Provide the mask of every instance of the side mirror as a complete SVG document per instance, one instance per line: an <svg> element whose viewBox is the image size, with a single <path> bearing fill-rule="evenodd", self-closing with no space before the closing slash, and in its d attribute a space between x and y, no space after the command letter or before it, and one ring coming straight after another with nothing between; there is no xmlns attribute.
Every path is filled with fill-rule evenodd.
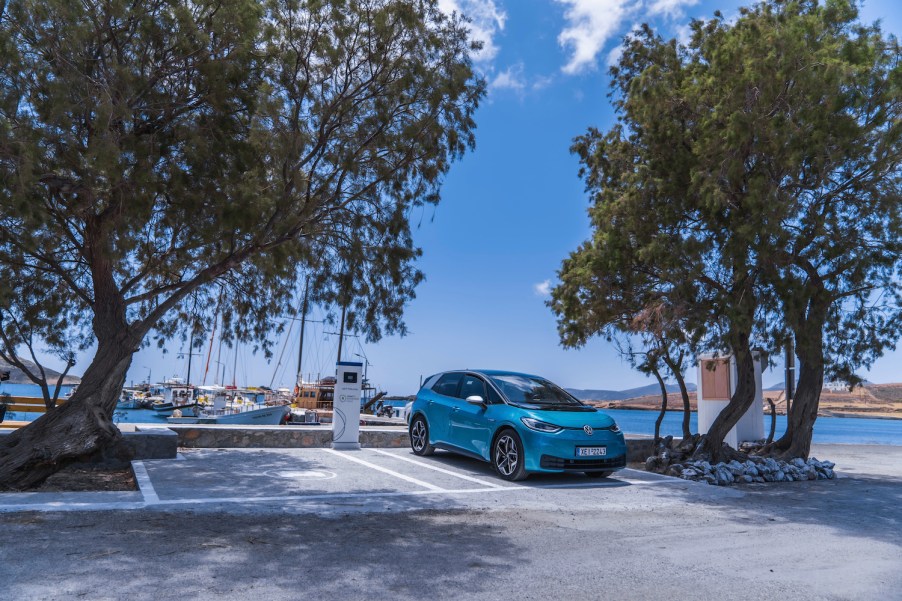
<svg viewBox="0 0 902 601"><path fill-rule="evenodd" d="M466 398L466 401L471 404L484 406L485 404L484 398L478 395L473 395Z"/></svg>

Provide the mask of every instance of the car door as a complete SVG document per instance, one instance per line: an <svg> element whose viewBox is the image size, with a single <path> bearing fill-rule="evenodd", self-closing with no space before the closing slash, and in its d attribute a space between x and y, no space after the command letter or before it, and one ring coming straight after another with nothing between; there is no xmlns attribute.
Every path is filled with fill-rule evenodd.
<svg viewBox="0 0 902 601"><path fill-rule="evenodd" d="M450 426L450 443L468 452L487 458L494 423L491 417L493 411L486 385L482 378L474 374L466 374L462 380L458 395L458 403L451 409ZM480 396L487 404L481 405L469 403L465 399L472 396Z"/></svg>
<svg viewBox="0 0 902 601"><path fill-rule="evenodd" d="M427 399L425 411L430 433L429 437L432 444L439 443L449 443L450 429L450 417L452 409L458 406L459 402L458 393L464 374L459 372L450 372L441 376L433 386Z"/></svg>

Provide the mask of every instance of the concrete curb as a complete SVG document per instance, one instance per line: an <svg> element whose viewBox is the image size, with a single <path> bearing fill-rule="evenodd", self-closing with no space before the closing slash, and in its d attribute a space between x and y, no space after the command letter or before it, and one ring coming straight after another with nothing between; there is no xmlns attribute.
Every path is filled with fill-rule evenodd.
<svg viewBox="0 0 902 601"><path fill-rule="evenodd" d="M169 428L178 435L178 446L185 448L329 448L332 441L332 432L330 426L251 426L226 428L214 425L173 425ZM409 446L409 437L406 427L377 427L361 426L360 431L360 443L363 448L401 448ZM643 462L652 454L653 440L649 437L627 437L627 462Z"/></svg>

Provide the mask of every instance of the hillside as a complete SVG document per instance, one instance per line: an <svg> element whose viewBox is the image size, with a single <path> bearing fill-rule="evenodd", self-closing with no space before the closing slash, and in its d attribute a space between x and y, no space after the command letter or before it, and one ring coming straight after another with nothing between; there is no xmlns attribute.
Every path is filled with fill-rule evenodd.
<svg viewBox="0 0 902 601"><path fill-rule="evenodd" d="M660 399L660 388L658 384L651 384L641 387L618 391L609 390L577 389L567 388L566 390L579 399L585 401L619 401L647 396L652 396L656 395ZM675 383L666 385L668 392L679 393L679 388ZM686 383L687 389L690 393L696 392L696 385L692 383Z"/></svg>
<svg viewBox="0 0 902 601"><path fill-rule="evenodd" d="M893 384L871 384L857 388L852 392L844 391L840 392L822 391L819 407L819 416L832 416L902 418L902 382ZM630 398L615 400L605 400L597 399L590 402L596 406L603 408L656 410L660 408L660 394L650 394ZM777 391L771 390L764 390L764 397L774 400L778 414L785 414L785 406L782 389ZM669 393L668 398L668 410L682 410L682 401L679 393ZM696 396L693 392L690 396L690 404L693 411L698 409ZM765 400L764 409L769 413L769 406Z"/></svg>
<svg viewBox="0 0 902 601"><path fill-rule="evenodd" d="M33 382L27 377L23 371L0 360L0 372L10 371L10 378L7 382L11 384L33 384ZM49 383L54 384L61 373L51 369L44 367ZM78 377L73 375L67 375L62 384L71 385L76 385L82 380ZM34 369L35 365L32 361L23 360L23 363L30 369Z"/></svg>

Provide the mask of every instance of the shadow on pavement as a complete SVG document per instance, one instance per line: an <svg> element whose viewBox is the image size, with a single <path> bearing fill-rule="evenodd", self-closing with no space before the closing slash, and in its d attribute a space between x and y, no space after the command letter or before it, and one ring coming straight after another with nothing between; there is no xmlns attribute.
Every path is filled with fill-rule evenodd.
<svg viewBox="0 0 902 601"><path fill-rule="evenodd" d="M360 598L353 591L365 590L370 598L412 597L425 599L442 597L449 586L462 598L491 589L493 576L522 563L521 548L490 527L461 527L460 513L446 512L441 516L429 511L357 516L352 520L287 515L276 516L188 513L118 512L86 514L20 514L0 517L0 548L16 550L16 561L0 562L0 578L10 599L94 598L100 590L118 599L186 599L221 595L252 599L255 587L265 586L268 599L333 598ZM54 575L40 579L37 574Z"/></svg>
<svg viewBox="0 0 902 601"><path fill-rule="evenodd" d="M836 480L744 485L734 487L744 495L737 497L692 494L691 502L720 510L724 518L745 524L785 523L818 525L830 528L845 536L862 537L898 545L902 543L902 478L846 476L841 475ZM690 501L686 490L673 487L672 495L684 495Z"/></svg>

